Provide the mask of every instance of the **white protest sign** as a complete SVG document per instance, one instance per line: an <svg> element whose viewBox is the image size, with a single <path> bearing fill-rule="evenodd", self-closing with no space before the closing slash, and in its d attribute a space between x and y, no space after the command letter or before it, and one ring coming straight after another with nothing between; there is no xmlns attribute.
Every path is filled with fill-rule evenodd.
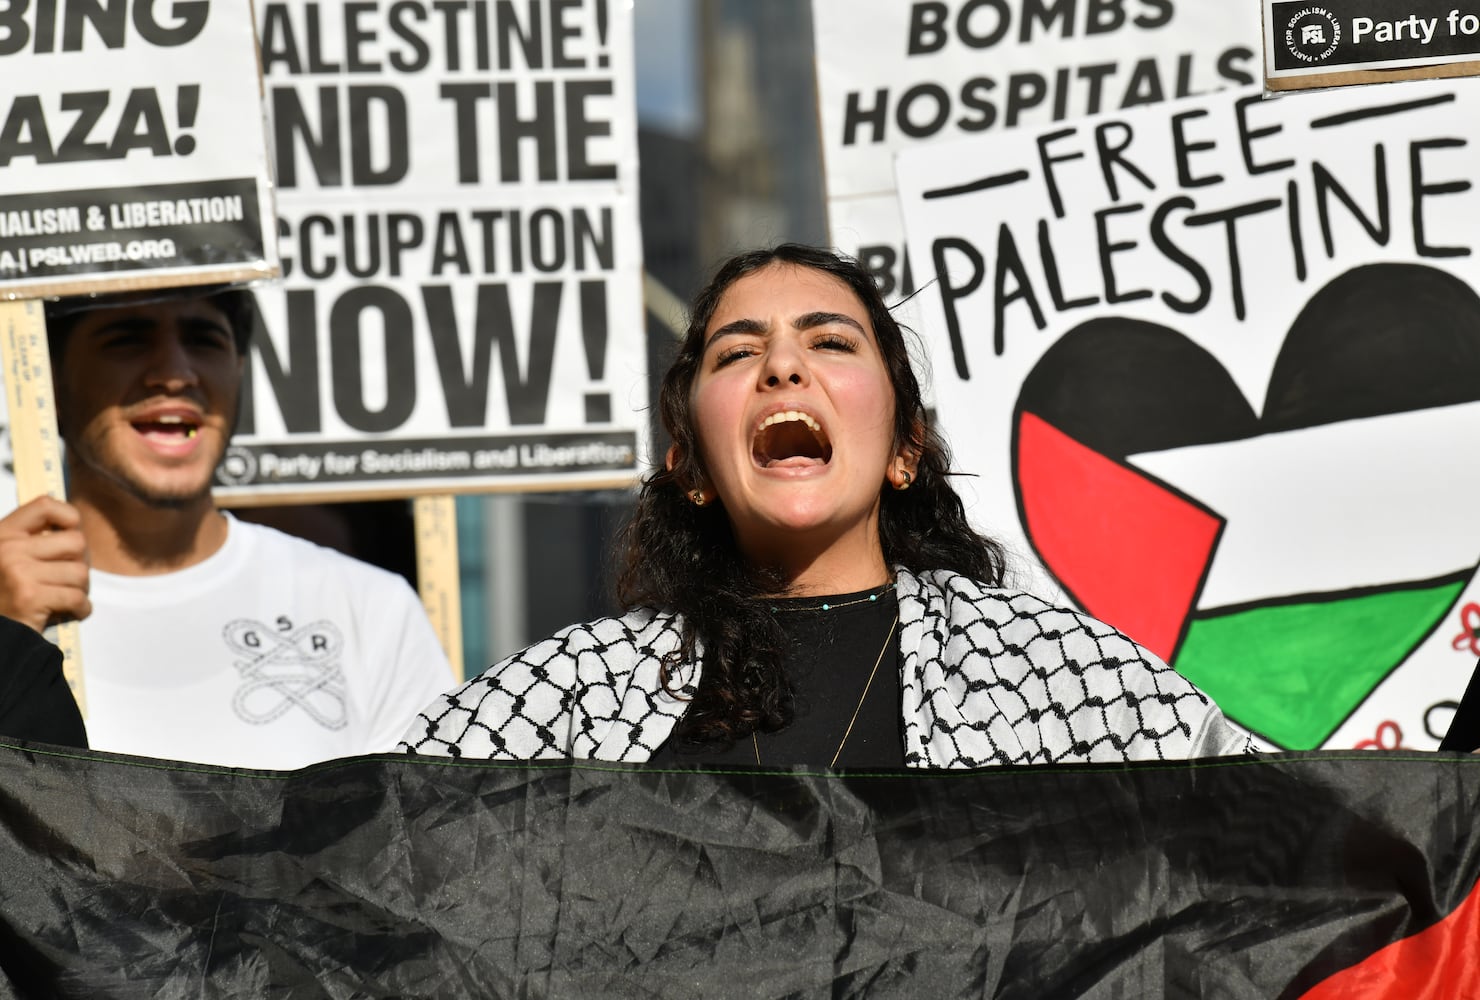
<svg viewBox="0 0 1480 1000"><path fill-rule="evenodd" d="M1076 604L1129 632L1210 692L1233 718L1281 747L1435 746L1480 654L1480 522L1472 514L1480 476L1466 456L1480 428L1480 189L1480 84L1409 83L1264 101L1255 88L900 154L897 173L912 253L938 272L944 328L931 330L939 414L962 468L979 476L974 521L1027 553Z"/></svg>
<svg viewBox="0 0 1480 1000"><path fill-rule="evenodd" d="M276 259L261 93L250 5L220 0L120 0L108 4L12 0L0 12L0 297L13 298L262 278L273 275Z"/></svg>
<svg viewBox="0 0 1480 1000"><path fill-rule="evenodd" d="M275 155L284 279L281 289L260 293L266 328L253 351L247 407L218 477L219 496L397 494L614 485L631 483L645 455L646 399L631 10L612 0L523 0L494 4L404 2L303 4L259 3L262 54Z"/></svg>
<svg viewBox="0 0 1480 1000"><path fill-rule="evenodd" d="M272 202L251 5L220 0L116 0L106 3L11 0L0 11L0 301L0 324L6 328L7 433L14 426L15 476L0 499L3 509L42 492L60 497L63 487L42 311L34 300L40 297L259 279L276 274ZM85 713L76 622L57 628L67 681Z"/></svg>
<svg viewBox="0 0 1480 1000"><path fill-rule="evenodd" d="M816 65L831 239L840 249L857 256L872 270L886 296L911 291L928 278L928 267L903 258L903 233L894 192L893 157L895 151L972 135L987 135L1256 82L1260 78L1259 11L1254 3L1194 0L813 0Z"/></svg>

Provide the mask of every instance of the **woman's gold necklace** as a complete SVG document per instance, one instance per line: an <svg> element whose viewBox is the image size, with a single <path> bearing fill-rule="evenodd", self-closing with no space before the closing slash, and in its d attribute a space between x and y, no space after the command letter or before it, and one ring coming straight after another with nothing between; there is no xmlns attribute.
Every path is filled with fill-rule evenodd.
<svg viewBox="0 0 1480 1000"><path fill-rule="evenodd" d="M884 655L888 649L899 622L897 611L867 680L863 691L841 740L829 764L829 769L835 767L865 702ZM757 766L762 763L760 755L757 734L752 730L752 743ZM861 599L851 603L861 603L865 599ZM833 607L845 606L837 605Z"/></svg>

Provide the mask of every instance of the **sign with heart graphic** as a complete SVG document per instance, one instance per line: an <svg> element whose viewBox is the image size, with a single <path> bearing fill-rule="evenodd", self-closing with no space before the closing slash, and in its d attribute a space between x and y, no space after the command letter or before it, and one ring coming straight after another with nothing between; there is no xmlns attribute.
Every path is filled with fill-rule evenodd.
<svg viewBox="0 0 1480 1000"><path fill-rule="evenodd" d="M1051 591L1129 633L1214 696L1231 717L1276 747L1436 746L1475 665L1480 627L1480 521L1470 510L1480 477L1465 457L1480 433L1480 190L1480 83L1408 83L1268 100L1250 88L899 155L896 170L911 255L935 273L919 307L933 370L938 413L962 470L974 474L972 517L1022 558L1029 588Z"/></svg>

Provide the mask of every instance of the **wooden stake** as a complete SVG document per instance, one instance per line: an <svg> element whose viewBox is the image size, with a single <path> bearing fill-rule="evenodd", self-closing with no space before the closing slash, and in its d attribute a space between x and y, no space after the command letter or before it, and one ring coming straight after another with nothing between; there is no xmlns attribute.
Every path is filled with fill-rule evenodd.
<svg viewBox="0 0 1480 1000"><path fill-rule="evenodd" d="M451 495L417 496L413 506L419 592L429 618L452 665L454 680L463 681L463 661L459 571L455 498Z"/></svg>

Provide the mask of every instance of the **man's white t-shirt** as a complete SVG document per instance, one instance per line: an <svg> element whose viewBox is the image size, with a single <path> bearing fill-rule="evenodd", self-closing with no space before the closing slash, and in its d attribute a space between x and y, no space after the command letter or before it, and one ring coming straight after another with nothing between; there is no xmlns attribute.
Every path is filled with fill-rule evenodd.
<svg viewBox="0 0 1480 1000"><path fill-rule="evenodd" d="M284 533L229 517L228 539L221 549L200 564L159 576L122 576L93 570L89 589L94 612L81 624L81 645L89 743L94 749L170 759L264 769L292 769L323 760L392 750L409 723L426 703L455 684L449 663L414 591L400 576Z"/></svg>

